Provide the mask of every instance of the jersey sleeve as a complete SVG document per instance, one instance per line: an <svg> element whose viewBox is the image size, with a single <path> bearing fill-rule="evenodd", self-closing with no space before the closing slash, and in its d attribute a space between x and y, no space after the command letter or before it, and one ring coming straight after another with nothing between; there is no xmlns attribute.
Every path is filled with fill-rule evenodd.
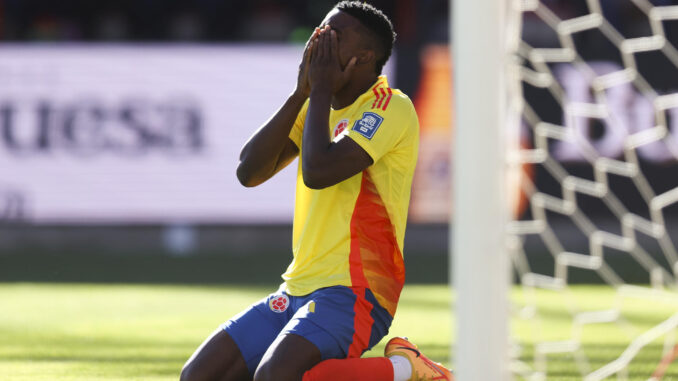
<svg viewBox="0 0 678 381"><path fill-rule="evenodd" d="M412 127L411 118L414 108L410 100L404 96L402 97L394 98L387 109L365 107L355 114L355 119L352 124L346 135L354 141L367 152L375 163L387 153L393 149Z"/></svg>
<svg viewBox="0 0 678 381"><path fill-rule="evenodd" d="M308 106L308 100L306 100L296 119L290 132L289 137L295 144L299 150L301 147L302 137L303 131L303 127L305 122Z"/></svg>

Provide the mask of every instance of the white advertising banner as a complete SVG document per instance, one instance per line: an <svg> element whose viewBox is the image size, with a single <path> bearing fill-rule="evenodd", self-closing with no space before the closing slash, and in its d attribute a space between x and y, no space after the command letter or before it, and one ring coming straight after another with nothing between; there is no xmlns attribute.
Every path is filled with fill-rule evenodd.
<svg viewBox="0 0 678 381"><path fill-rule="evenodd" d="M294 88L302 46L239 45L231 46L201 46L3 45L0 49L0 194L10 194L21 200L22 213L29 221L37 223L263 223L291 222L296 174L296 161L267 183L255 188L245 188L238 183L235 173L240 149L249 136L271 115Z"/></svg>

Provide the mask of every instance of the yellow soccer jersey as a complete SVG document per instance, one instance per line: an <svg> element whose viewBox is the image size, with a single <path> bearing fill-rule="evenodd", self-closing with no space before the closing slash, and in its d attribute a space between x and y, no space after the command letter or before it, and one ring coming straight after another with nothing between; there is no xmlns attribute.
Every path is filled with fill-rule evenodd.
<svg viewBox="0 0 678 381"><path fill-rule="evenodd" d="M373 158L373 164L362 172L333 186L318 190L307 188L303 181L301 159L298 168L293 233L293 261L283 275L287 292L292 295L306 295L320 288L338 285L369 288L382 306L394 315L405 276L402 250L413 176L418 154L419 130L417 115L409 98L400 91L389 87L385 76L380 76L376 83L351 105L339 110L331 109L329 125L331 135L334 139L351 138ZM301 150L303 128L308 105L308 100L300 112L289 136Z"/></svg>

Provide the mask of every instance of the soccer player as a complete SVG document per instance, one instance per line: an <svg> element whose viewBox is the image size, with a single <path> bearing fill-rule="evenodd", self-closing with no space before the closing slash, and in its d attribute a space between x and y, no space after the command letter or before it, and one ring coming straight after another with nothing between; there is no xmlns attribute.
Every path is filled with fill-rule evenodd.
<svg viewBox="0 0 678 381"><path fill-rule="evenodd" d="M371 381L452 380L451 372L427 359L406 338L394 338L386 345L385 357L361 359L361 355L387 335L405 278L402 250L412 180L418 153L418 120L412 103L404 93L390 87L385 76L379 75L391 52L395 35L391 23L383 13L368 4L356 1L342 1L333 8L308 41L300 66L296 89L277 112L252 136L242 149L237 175L242 184L249 187L263 183L299 156L293 231L293 261L283 275L284 282L278 290L225 323L206 340L187 362L181 374L181 381Z"/></svg>

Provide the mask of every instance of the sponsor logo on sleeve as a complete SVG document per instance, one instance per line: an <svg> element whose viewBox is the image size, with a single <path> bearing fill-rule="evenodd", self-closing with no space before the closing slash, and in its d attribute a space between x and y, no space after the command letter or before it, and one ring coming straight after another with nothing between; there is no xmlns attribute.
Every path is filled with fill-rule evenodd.
<svg viewBox="0 0 678 381"><path fill-rule="evenodd" d="M375 113L371 112L364 112L361 119L357 120L353 126L352 130L359 133L368 139L371 139L374 135L379 127L382 123L384 119L383 117Z"/></svg>

